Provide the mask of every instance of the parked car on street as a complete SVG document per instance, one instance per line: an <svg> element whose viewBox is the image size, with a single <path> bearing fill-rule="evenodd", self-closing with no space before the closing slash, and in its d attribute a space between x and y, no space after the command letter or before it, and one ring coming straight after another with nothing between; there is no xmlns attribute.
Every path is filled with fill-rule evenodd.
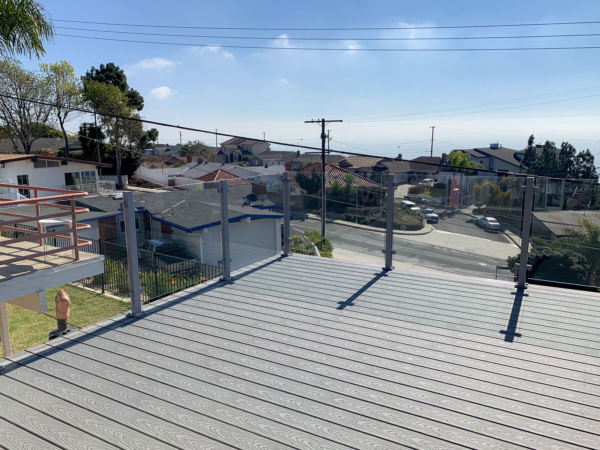
<svg viewBox="0 0 600 450"><path fill-rule="evenodd" d="M435 183L436 182L432 179L423 179L417 184L421 185L433 187Z"/></svg>
<svg viewBox="0 0 600 450"><path fill-rule="evenodd" d="M496 231L499 231L501 227L499 223L495 218L491 217L481 217L476 220L476 224L480 226L485 229Z"/></svg>
<svg viewBox="0 0 600 450"><path fill-rule="evenodd" d="M439 217L431 208L427 207L422 207L419 212L419 216L425 219L429 223L438 223L439 221Z"/></svg>
<svg viewBox="0 0 600 450"><path fill-rule="evenodd" d="M409 194L404 197L409 201L418 202L423 202L425 198L425 196L420 194Z"/></svg>
<svg viewBox="0 0 600 450"><path fill-rule="evenodd" d="M400 203L410 208L415 207L416 207L416 204L414 202L406 200L404 200L400 202Z"/></svg>

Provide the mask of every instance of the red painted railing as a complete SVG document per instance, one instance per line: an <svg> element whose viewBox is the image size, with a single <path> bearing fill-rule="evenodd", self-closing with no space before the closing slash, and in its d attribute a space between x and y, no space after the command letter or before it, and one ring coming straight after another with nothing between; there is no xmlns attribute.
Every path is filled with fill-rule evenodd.
<svg viewBox="0 0 600 450"><path fill-rule="evenodd" d="M34 216L11 212L11 208L4 208L0 210L2 216L14 217L15 219L0 221L0 229L29 235L17 238L0 240L0 254L2 253L1 248L20 242L35 240L42 246L46 237L53 237L60 240L69 241L72 245L45 251L35 252L29 255L4 260L0 260L0 265L5 265L57 253L73 250L75 260L79 260L79 249L92 244L91 241L79 239L77 235L78 231L89 229L91 225L77 224L76 218L77 214L89 212L89 208L76 208L75 199L87 196L87 192L28 186L17 186L13 184L0 184L0 187L27 190L33 193L33 198L14 200L0 199L0 206L4 207L9 206L34 205L36 213ZM61 218L62 217L69 218L71 222L71 227L65 230L42 233L42 225L40 221L47 219ZM32 221L37 221L37 230L22 229L14 226L20 224ZM41 215L41 206L45 208L53 208L60 211L56 213ZM48 192L55 195L40 197L38 192ZM65 205L54 202L70 201L70 205Z"/></svg>

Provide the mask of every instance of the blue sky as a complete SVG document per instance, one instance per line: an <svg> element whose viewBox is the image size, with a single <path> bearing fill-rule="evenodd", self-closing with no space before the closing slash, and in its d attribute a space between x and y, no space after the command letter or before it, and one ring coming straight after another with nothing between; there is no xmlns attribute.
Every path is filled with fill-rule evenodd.
<svg viewBox="0 0 600 450"><path fill-rule="evenodd" d="M56 26L107 30L221 36L257 36L274 38L262 41L130 35L59 29L57 33L127 39L204 44L342 48L346 51L313 52L296 50L211 48L90 40L59 36L48 46L45 61L68 60L80 75L93 66L112 61L126 70L130 86L141 92L147 104L141 114L150 120L256 137L265 132L268 139L319 146L319 129L303 121L322 117L345 120L340 124L331 124L332 148L388 156L402 153L406 158L429 154L430 125L436 125L435 154L456 148L482 146L499 140L505 147L523 148L529 134L535 133L537 140L571 141L578 149L590 148L598 158L600 151L599 107L600 96L527 107L485 112L480 111L600 94L599 90L476 109L474 114L457 114L474 110L433 113L422 117L408 114L510 100L600 86L600 49L588 50L517 52L420 52L408 53L352 51L357 48L463 48L581 46L600 46L600 36L472 41L428 41L364 42L357 38L491 36L600 33L600 25L444 30L294 31L290 28L320 28L433 26L555 22L600 20L600 1L538 0L491 2L453 0L287 1L88 1L42 0L53 19L196 27L269 27L283 30L266 31L134 28L55 22ZM160 142L178 143L178 130L160 128ZM183 140L198 139L214 145L214 136L183 131ZM297 42L284 37L341 38L333 42ZM359 120L405 115L377 121Z"/></svg>

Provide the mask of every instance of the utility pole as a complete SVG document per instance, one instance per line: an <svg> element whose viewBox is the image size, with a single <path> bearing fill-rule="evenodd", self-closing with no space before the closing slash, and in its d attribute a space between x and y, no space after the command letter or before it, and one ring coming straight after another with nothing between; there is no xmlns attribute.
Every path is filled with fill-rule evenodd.
<svg viewBox="0 0 600 450"><path fill-rule="evenodd" d="M98 129L96 111L94 107L94 113L95 129L97 154L98 158L98 162L101 163L101 159L99 145L99 138L100 134L98 133ZM98 169L99 171L99 176L103 175L102 174L102 169L99 165Z"/></svg>
<svg viewBox="0 0 600 450"><path fill-rule="evenodd" d="M429 127L432 129L431 146L430 156L432 157L433 155L433 150L434 134L435 126L434 126Z"/></svg>
<svg viewBox="0 0 600 450"><path fill-rule="evenodd" d="M179 134L180 132L180 145L182 145L182 133L180 130Z"/></svg>
<svg viewBox="0 0 600 450"><path fill-rule="evenodd" d="M266 132L263 132L263 141L266 141Z"/></svg>
<svg viewBox="0 0 600 450"><path fill-rule="evenodd" d="M218 137L216 133L215 136L215 148L218 148L218 145L217 141ZM218 129L215 129L215 133L219 132L218 131Z"/></svg>
<svg viewBox="0 0 600 450"><path fill-rule="evenodd" d="M332 130L327 130L327 149L329 153L330 147L330 139L331 141L330 132Z"/></svg>
<svg viewBox="0 0 600 450"><path fill-rule="evenodd" d="M326 152L325 146L327 137L325 133L325 128L326 124L334 122L344 122L341 120L334 120L319 119L315 120L305 121L305 123L317 123L321 125L321 131L322 155L321 162L322 160L321 191L321 208L322 206L321 215L321 226L322 242L324 241L326 228L325 226L326 222Z"/></svg>

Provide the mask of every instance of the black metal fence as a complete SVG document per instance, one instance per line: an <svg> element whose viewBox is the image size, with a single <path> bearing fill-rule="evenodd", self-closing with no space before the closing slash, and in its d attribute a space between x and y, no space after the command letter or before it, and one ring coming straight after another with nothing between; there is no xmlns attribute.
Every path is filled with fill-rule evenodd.
<svg viewBox="0 0 600 450"><path fill-rule="evenodd" d="M139 272L143 302L148 302L194 285L200 284L218 277L222 275L222 268L201 263L194 260L186 260L166 255L157 254L143 250L138 250ZM83 247L81 251L105 256L104 263L104 273L80 280L74 283L99 291L121 297L128 297L130 289L127 262L127 248L122 245L94 239L85 238L93 243L89 246ZM69 246L70 242L51 237L47 238L48 245L56 247L64 247ZM28 235L17 231L3 232L4 237L16 238ZM20 228L32 230L37 229L23 224ZM31 240L36 241L36 237Z"/></svg>

